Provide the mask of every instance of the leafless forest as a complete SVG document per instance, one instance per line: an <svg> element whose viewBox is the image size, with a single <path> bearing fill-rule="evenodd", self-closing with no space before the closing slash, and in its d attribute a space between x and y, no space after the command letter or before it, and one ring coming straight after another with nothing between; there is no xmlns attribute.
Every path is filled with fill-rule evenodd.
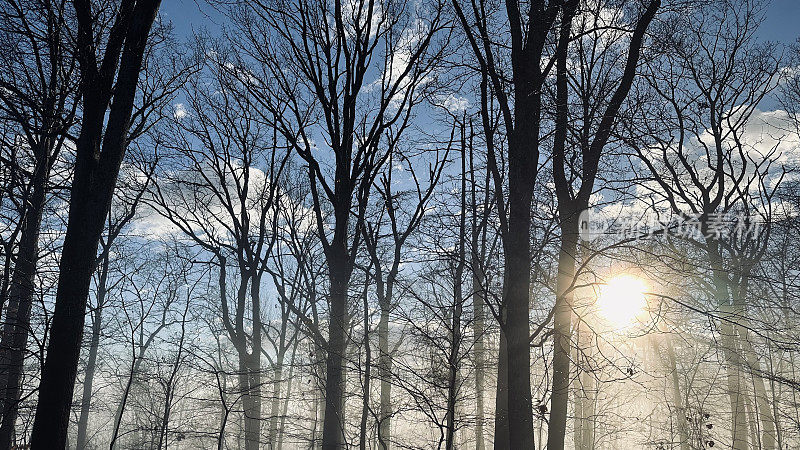
<svg viewBox="0 0 800 450"><path fill-rule="evenodd" d="M800 7L782 0L460 0L0 0L0 449L489 449L680 449L800 449L800 166Z"/></svg>

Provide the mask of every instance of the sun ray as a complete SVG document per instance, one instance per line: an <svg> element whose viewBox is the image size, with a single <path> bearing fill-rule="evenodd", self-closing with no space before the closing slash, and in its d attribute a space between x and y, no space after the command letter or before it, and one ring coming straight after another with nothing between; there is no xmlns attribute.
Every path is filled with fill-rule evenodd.
<svg viewBox="0 0 800 450"><path fill-rule="evenodd" d="M598 313L615 328L625 328L633 324L636 320L647 307L646 293L648 289L647 283L642 278L627 274L616 276L600 287L597 303Z"/></svg>

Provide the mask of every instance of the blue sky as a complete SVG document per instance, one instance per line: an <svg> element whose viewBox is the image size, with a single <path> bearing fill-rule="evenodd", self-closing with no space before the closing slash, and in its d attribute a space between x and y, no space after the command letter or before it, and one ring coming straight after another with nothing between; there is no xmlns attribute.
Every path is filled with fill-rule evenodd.
<svg viewBox="0 0 800 450"><path fill-rule="evenodd" d="M207 27L212 30L221 24L223 18L207 4L206 0L162 0L161 13L164 18L173 22L177 33L181 36L189 36L193 28ZM800 0L771 0L766 13L765 22L758 31L764 39L790 43L795 41L800 35Z"/></svg>
<svg viewBox="0 0 800 450"><path fill-rule="evenodd" d="M766 13L765 22L761 27L759 32L765 39L786 42L794 42L800 35L800 0L772 0Z"/></svg>
<svg viewBox="0 0 800 450"><path fill-rule="evenodd" d="M214 22L221 22L221 18L217 12L204 0L162 0L162 4L160 10L162 17L167 20L172 21L176 32L180 36L189 36L193 30L202 27L214 28Z"/></svg>
<svg viewBox="0 0 800 450"><path fill-rule="evenodd" d="M800 35L800 0L772 0L766 15L764 22L758 32L766 39L785 42L794 42Z"/></svg>

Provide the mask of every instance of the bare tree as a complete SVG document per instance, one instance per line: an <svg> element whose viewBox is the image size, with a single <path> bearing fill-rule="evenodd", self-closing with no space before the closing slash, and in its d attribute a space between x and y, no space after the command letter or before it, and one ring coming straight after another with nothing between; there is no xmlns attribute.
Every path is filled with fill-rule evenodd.
<svg viewBox="0 0 800 450"><path fill-rule="evenodd" d="M717 231L719 223L742 208L764 210L765 205L751 197L753 188L764 193L766 201L772 195L764 180L771 178L775 148L763 154L753 150L745 135L760 102L773 89L780 64L774 45L757 43L753 35L761 19L761 5L757 2L742 0L732 5L728 2L713 2L709 5L694 8L666 23L660 31L665 36L663 52L645 76L656 97L648 113L657 118L639 126L632 135L652 137L648 144L636 145L636 151L648 171L649 190L667 209L680 218L699 221L699 236L692 241L706 258L710 269L710 290L716 304L711 308L719 312L720 345L727 369L727 393L730 399L732 448L743 449L748 447L746 412L747 393L741 377L742 368L740 319L744 313L735 279L744 267L735 265L725 255L729 244ZM765 434L772 435L762 444L769 448L774 447L774 426L765 422Z"/></svg>
<svg viewBox="0 0 800 450"><path fill-rule="evenodd" d="M69 136L76 114L77 65L68 31L73 22L64 2L34 1L5 1L0 7L4 11L0 19L2 75L0 86L0 111L5 119L17 125L21 139L14 144L21 147L7 164L25 180L19 200L19 241L15 263L11 271L8 258L6 268L10 276L7 290L3 289L2 306L7 306L0 345L0 388L2 392L2 424L0 428L0 447L10 447L16 420L24 358L30 328L31 310L34 300L36 267L39 256L39 238L45 207L51 192L51 172Z"/></svg>
<svg viewBox="0 0 800 450"><path fill-rule="evenodd" d="M239 382L243 399L246 448L259 448L261 423L261 363L264 328L262 321L262 278L267 269L267 261L276 240L278 186L291 153L280 150L273 133L260 122L260 117L254 110L254 98L225 67L228 61L219 59L212 61L205 76L191 80L187 96L187 112L185 117L175 117L168 129L170 134L163 139L165 146L174 152L173 165L161 174L151 200L158 212L175 225L186 238L209 255L219 274L219 289L221 312L226 333L236 349L239 360ZM232 268L237 281L231 285L227 275ZM235 298L228 300L228 291L235 291Z"/></svg>
<svg viewBox="0 0 800 450"><path fill-rule="evenodd" d="M484 1L474 1L463 7L460 1L454 0L453 5L471 48L478 61L481 75L481 107L490 168L496 192L495 199L500 220L505 262L502 309L499 315L501 326L501 342L496 403L495 448L533 449L533 419L530 374L530 339L531 205L535 183L538 172L543 86L554 62L546 52L556 20L564 1L535 1L524 4L509 0L505 2L505 16L493 10ZM500 111L507 141L507 160L508 164L507 197L504 193L506 181L499 168L491 123L490 104L495 100ZM501 31L510 33L510 42L495 42L495 37ZM508 23L508 29L494 29L499 24Z"/></svg>
<svg viewBox="0 0 800 450"><path fill-rule="evenodd" d="M47 353L39 389L39 398L32 438L33 447L62 448L66 446L68 421L82 338L86 303L98 244L109 208L117 177L125 152L138 79L151 27L155 19L160 1L123 1L116 12L102 54L98 55L98 23L93 6L88 0L76 0L74 4L77 24L77 48L81 79L79 91L82 99L81 131L77 141L75 173L72 185L68 225L61 256L56 305Z"/></svg>
<svg viewBox="0 0 800 450"><path fill-rule="evenodd" d="M109 280L112 270L112 249L118 239L125 229L136 216L138 207L141 199L146 190L151 178L153 166L151 165L150 170L143 173L136 168L126 178L125 188L133 196L128 198L116 198L115 203L120 207L112 209L107 222L107 231L100 241L101 250L96 262L95 301L91 311L92 323L86 367L83 379L76 445L78 449L84 449L87 443L87 430L93 392L93 386L101 334L103 326L103 312L109 300L108 293L124 281L125 276L120 276L113 280ZM144 182L139 184L136 175L144 175Z"/></svg>
<svg viewBox="0 0 800 450"><path fill-rule="evenodd" d="M440 52L431 44L443 26L441 4L435 2L418 9L405 1L379 3L372 0L360 0L353 3L296 1L287 2L256 2L253 6L234 9L231 14L243 32L240 48L256 63L252 88L262 93L262 104L287 143L307 164L318 236L322 243L328 272L328 336L326 340L325 401L323 449L341 448L344 444L344 364L347 342L349 284L361 244L365 213L373 183L390 154L384 147L383 139L390 130L403 130L411 118L412 107L420 101L422 88ZM379 78L370 86L367 78L374 70Z"/></svg>
<svg viewBox="0 0 800 450"><path fill-rule="evenodd" d="M124 345L130 352L129 365L122 378L122 390L115 414L109 447L113 449L117 443L126 409L134 383L141 378L142 365L147 361L147 353L155 343L160 333L176 324L185 324L185 321L177 318L175 308L180 299L187 284L188 261L175 256L171 257L165 253L160 255L150 255L140 251L138 257L130 258L135 266L127 268L120 301L121 317L118 317L120 334L124 331Z"/></svg>
<svg viewBox="0 0 800 450"><path fill-rule="evenodd" d="M371 267L369 273L373 279L380 312L378 327L378 377L380 381L380 411L378 415L378 440L380 448L388 449L391 444L391 418L393 414L392 397L392 358L403 339L390 343L390 321L392 312L397 305L397 293L400 268L406 257L404 248L421 223L430 200L439 182L453 144L452 135L445 152L434 151L433 160L427 161L425 178L418 174L416 165L423 161L423 155L409 154L396 148L400 145L396 137L403 133L396 133L389 137L386 145L391 149L388 164L375 187L379 195L378 206L363 228L364 241ZM397 192L393 185L397 184L395 173L400 168L409 174L411 187Z"/></svg>
<svg viewBox="0 0 800 450"><path fill-rule="evenodd" d="M265 357L269 360L273 375L268 438L270 446L275 449L281 448L292 382L292 373L297 347L305 336L312 342L316 341L315 337L319 332L318 314L311 311L316 309L315 283L321 270L321 263L313 261L320 251L311 219L312 214L305 203L309 191L306 182L292 188L285 189L280 201L278 223L278 242L274 247L266 270L270 277L277 293L277 316L265 323L265 336L272 348L270 352L265 351Z"/></svg>
<svg viewBox="0 0 800 450"><path fill-rule="evenodd" d="M553 382L548 433L548 449L564 449L570 378L571 338L573 317L572 292L575 283L580 213L588 208L598 171L601 156L617 120L617 115L633 83L646 31L661 4L660 0L649 1L637 19L631 35L623 70L618 74L610 61L613 57L605 52L616 52L607 33L595 30L612 25L601 23L599 11L579 9L580 1L573 0L566 3L562 14L558 44L556 68L556 112L553 151L553 177L558 200L558 211L561 234L554 320L554 341ZM577 13L585 16L578 21L575 33L579 36L590 35L589 39L578 37L576 55L571 58L570 43L573 39L573 22ZM577 61L578 73L569 74L567 67L569 61ZM580 123L573 135L568 137L571 123ZM578 149L579 154L567 156L567 147ZM610 94L610 98L605 106L600 103ZM569 113L571 109L578 112L574 116ZM570 83L575 97L571 95Z"/></svg>

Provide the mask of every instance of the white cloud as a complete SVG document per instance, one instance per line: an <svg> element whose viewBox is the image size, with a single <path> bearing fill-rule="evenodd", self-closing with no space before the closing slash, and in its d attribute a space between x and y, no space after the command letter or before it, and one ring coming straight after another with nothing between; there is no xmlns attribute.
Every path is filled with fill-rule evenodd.
<svg viewBox="0 0 800 450"><path fill-rule="evenodd" d="M463 97L450 94L446 96L439 96L436 101L436 104L446 109L452 113L456 113L465 111L470 105L469 100Z"/></svg>
<svg viewBox="0 0 800 450"><path fill-rule="evenodd" d="M181 120L185 117L186 117L188 113L184 104L182 103L176 103L174 106L174 111L173 115L176 120Z"/></svg>

